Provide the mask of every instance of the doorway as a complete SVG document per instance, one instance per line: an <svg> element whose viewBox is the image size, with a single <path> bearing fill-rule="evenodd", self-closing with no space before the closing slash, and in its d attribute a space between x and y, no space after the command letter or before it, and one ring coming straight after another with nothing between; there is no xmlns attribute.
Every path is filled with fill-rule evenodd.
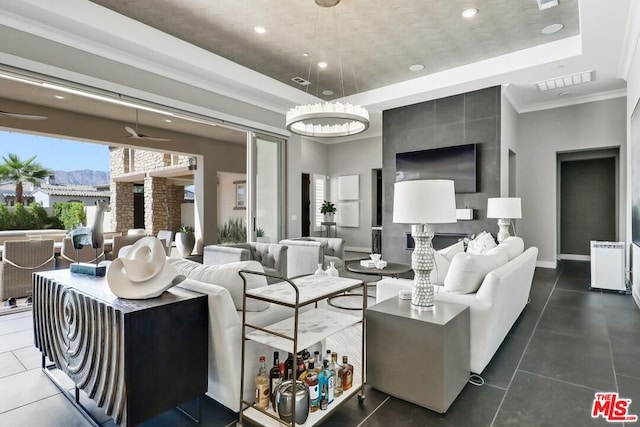
<svg viewBox="0 0 640 427"><path fill-rule="evenodd" d="M307 173L302 173L301 180L301 236L310 236L310 227L311 223L310 219L311 203L311 197L310 193L311 185L310 175Z"/></svg>
<svg viewBox="0 0 640 427"><path fill-rule="evenodd" d="M138 229L145 229L145 210L144 189L144 185L138 184L134 184L133 204L134 208L133 228Z"/></svg>
<svg viewBox="0 0 640 427"><path fill-rule="evenodd" d="M590 241L617 241L618 191L618 160L617 149L577 153L566 153L558 156L559 162L559 221L560 231L559 252L564 259L582 259L590 255Z"/></svg>

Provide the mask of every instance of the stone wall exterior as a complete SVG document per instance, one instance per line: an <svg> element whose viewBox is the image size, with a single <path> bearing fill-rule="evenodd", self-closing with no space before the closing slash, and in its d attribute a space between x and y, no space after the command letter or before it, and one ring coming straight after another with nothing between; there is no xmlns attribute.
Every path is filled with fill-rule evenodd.
<svg viewBox="0 0 640 427"><path fill-rule="evenodd" d="M110 154L111 198L112 218L112 230L125 233L129 229L133 228L134 220L134 200L133 196L134 186L133 182L115 182L114 179L132 173L148 172L173 166L188 166L190 156L180 155L118 147L110 147ZM184 186L169 185L167 178L144 176L144 191L145 227L147 234L155 235L159 230L169 230L176 231L181 225L181 205L184 199Z"/></svg>
<svg viewBox="0 0 640 427"><path fill-rule="evenodd" d="M129 229L133 228L134 222L134 200L133 198L134 184L130 182L111 182L111 197L110 201L111 207L111 212L112 230L125 233Z"/></svg>

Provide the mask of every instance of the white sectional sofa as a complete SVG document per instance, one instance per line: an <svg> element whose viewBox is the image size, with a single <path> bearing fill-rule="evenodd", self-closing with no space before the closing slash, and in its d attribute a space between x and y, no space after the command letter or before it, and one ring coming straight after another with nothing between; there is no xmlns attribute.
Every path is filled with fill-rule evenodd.
<svg viewBox="0 0 640 427"><path fill-rule="evenodd" d="M450 265L441 265L437 280L433 274L434 282L445 285L436 287L436 301L444 301L463 304L470 307L470 368L472 372L478 374L482 373L526 305L529 297L538 250L535 246L523 251L524 245L518 237L512 237L506 243L502 243L490 251L489 255L473 255L462 252L454 255L451 259ZM411 289L412 281L405 279L384 279L377 283L377 302L398 296L399 291ZM461 293L462 288L477 280L481 283L478 289L470 293ZM498 257L503 257L505 262L496 267L490 267L490 272L482 271L483 261L489 261L484 265L495 265ZM447 279L458 281L462 283L448 283ZM436 261L443 258L441 254L437 254ZM440 277L444 275L444 284Z"/></svg>
<svg viewBox="0 0 640 427"><path fill-rule="evenodd" d="M208 361L208 396L235 412L239 412L242 330L242 305L243 283L238 271L243 270L264 272L263 266L256 260L229 263L221 265L204 265L181 258L168 258L168 262L187 278L177 286L208 295L209 326ZM243 394L245 400L251 401L254 397L254 386L253 379L258 371L259 356L266 356L268 367L272 364L273 353L276 349L251 341L247 341L245 351L245 378ZM266 326L294 315L293 310L282 306L254 300L248 300L247 309L247 323L259 326ZM267 285L265 276L247 275L249 289ZM319 343L311 352L321 349L323 343ZM280 360L285 360L287 355L280 351Z"/></svg>

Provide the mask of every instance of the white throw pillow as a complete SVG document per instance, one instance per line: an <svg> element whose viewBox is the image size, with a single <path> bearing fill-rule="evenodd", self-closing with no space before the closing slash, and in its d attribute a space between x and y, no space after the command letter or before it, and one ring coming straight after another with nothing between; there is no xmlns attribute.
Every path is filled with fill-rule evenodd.
<svg viewBox="0 0 640 427"><path fill-rule="evenodd" d="M524 249L524 243L522 238L515 236L510 236L501 242L497 247L501 248L505 251L508 256L509 260L510 261L519 255L523 253Z"/></svg>
<svg viewBox="0 0 640 427"><path fill-rule="evenodd" d="M467 253L474 254L482 254L493 248L497 246L495 241L493 237L489 232L483 231L474 239L469 242L467 248Z"/></svg>
<svg viewBox="0 0 640 427"><path fill-rule="evenodd" d="M440 286L444 286L444 280L450 267L450 263L448 259L437 251L434 251L434 266L431 272L430 276L432 284Z"/></svg>
<svg viewBox="0 0 640 427"><path fill-rule="evenodd" d="M260 272L264 272L263 266L258 262L253 260L249 261L236 262L218 265L203 265L186 260L171 258L168 261L175 266L179 273L184 275L189 278L201 282L213 284L226 288L229 292L235 305L236 310L242 310L243 290L243 281L238 272L241 270L246 270ZM247 290L267 286L266 277L252 274L245 275L247 282ZM247 299L246 311L262 311L269 308L270 304L266 302L251 299Z"/></svg>
<svg viewBox="0 0 640 427"><path fill-rule="evenodd" d="M494 250L489 253L480 255L467 253L460 253L455 256L452 261L447 274L444 280L444 290L448 292L464 294L473 293L477 291L482 283L486 274L498 267L508 262L508 256L503 250Z"/></svg>
<svg viewBox="0 0 640 427"><path fill-rule="evenodd" d="M442 249L438 250L437 252L442 255L450 262L451 262L453 258L457 253L461 253L464 252L464 242L461 240L454 244Z"/></svg>

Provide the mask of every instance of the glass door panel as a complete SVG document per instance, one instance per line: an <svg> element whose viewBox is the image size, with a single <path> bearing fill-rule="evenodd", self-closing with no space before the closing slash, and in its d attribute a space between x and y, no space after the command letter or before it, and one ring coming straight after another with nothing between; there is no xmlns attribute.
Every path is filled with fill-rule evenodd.
<svg viewBox="0 0 640 427"><path fill-rule="evenodd" d="M247 240L252 241L259 241L277 243L283 238L284 210L284 140L253 133L249 133L249 140L248 160L249 164L248 184L249 198L248 221Z"/></svg>

